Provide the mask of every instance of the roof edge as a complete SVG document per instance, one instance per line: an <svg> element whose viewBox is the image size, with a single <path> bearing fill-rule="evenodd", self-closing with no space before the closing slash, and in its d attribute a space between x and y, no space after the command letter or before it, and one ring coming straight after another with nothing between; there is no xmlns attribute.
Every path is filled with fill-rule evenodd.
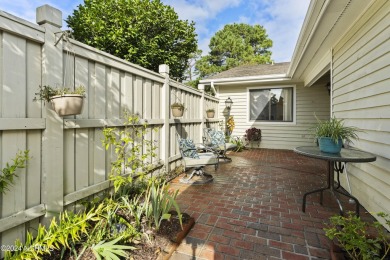
<svg viewBox="0 0 390 260"><path fill-rule="evenodd" d="M319 23L323 16L331 0L311 0L305 19L294 50L290 65L287 71L287 75L292 78L294 75L299 63L300 62L307 47L310 43L312 39L314 33L319 24ZM314 23L312 27L308 28L310 23Z"/></svg>

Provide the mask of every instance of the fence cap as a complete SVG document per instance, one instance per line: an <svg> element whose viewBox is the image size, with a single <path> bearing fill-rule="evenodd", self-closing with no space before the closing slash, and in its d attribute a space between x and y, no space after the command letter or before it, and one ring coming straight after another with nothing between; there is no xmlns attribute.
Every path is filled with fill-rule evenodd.
<svg viewBox="0 0 390 260"><path fill-rule="evenodd" d="M56 27L61 28L62 26L62 13L60 10L53 7L47 4L46 4L42 6L41 6L36 9L36 20L37 24L41 25L44 24L50 24Z"/></svg>

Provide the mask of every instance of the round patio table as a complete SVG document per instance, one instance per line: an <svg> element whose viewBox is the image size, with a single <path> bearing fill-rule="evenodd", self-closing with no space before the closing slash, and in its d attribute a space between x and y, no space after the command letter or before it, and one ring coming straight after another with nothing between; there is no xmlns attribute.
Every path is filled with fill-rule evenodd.
<svg viewBox="0 0 390 260"><path fill-rule="evenodd" d="M340 210L340 215L343 215L343 207L339 199L335 194L338 193L347 197L354 200L356 205L356 215L359 216L359 210L360 204L358 200L353 196L341 190L339 190L340 186L339 177L336 188L335 183L335 169L338 177L339 173L342 172L342 168L334 166L338 162L343 162L345 163L350 162L357 163L372 162L376 160L376 156L370 153L365 152L360 150L352 149L341 149L340 153L335 154L329 153L321 152L318 146L302 146L294 148L294 152L306 156L323 160L327 161L328 163L327 186L323 188L318 189L305 193L303 197L302 211L305 212L306 203L306 199L307 195L315 193L320 192L320 203L322 206L323 198L323 190L329 190L337 202Z"/></svg>

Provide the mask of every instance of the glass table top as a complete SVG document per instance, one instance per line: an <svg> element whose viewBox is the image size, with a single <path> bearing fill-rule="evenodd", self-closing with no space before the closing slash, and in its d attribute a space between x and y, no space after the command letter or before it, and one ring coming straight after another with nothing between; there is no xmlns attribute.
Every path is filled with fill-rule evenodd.
<svg viewBox="0 0 390 260"><path fill-rule="evenodd" d="M376 156L370 153L359 150L353 149L341 149L340 153L335 154L329 153L321 152L318 146L302 146L294 148L294 152L310 157L331 161L350 162L371 162L376 160Z"/></svg>

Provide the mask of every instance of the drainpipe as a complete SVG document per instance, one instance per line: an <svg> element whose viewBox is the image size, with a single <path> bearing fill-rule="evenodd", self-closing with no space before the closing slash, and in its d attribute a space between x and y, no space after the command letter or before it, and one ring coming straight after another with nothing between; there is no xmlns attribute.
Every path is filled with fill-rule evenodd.
<svg viewBox="0 0 390 260"><path fill-rule="evenodd" d="M200 112L199 114L201 118L201 125L199 135L202 138L204 126L205 124L205 115L204 117L205 109L205 85L203 84L198 84L198 88L202 93L200 104ZM201 140L198 142L200 143L203 141Z"/></svg>

